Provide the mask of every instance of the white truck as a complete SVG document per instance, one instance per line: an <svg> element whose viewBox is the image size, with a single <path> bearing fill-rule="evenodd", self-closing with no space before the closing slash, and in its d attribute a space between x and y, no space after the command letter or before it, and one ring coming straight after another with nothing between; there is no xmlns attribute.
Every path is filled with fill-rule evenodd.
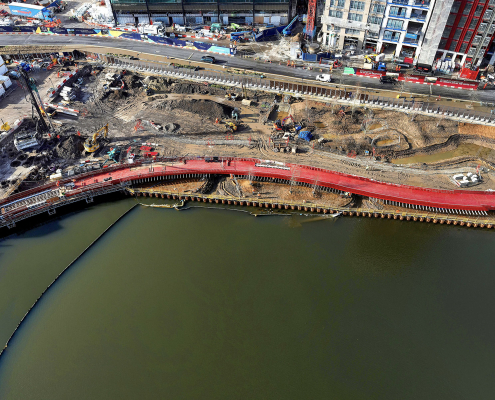
<svg viewBox="0 0 495 400"><path fill-rule="evenodd" d="M316 80L324 82L331 82L332 78L331 74L320 74L316 76Z"/></svg>
<svg viewBox="0 0 495 400"><path fill-rule="evenodd" d="M158 36L165 36L165 32L166 32L165 28L161 22L157 22L152 25L146 24L147 25L142 25L138 27L138 32L142 34Z"/></svg>

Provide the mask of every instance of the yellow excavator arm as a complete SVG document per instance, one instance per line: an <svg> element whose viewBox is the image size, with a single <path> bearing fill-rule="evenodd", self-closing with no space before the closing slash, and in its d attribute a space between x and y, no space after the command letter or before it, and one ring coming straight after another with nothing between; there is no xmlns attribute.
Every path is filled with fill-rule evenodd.
<svg viewBox="0 0 495 400"><path fill-rule="evenodd" d="M108 134L108 124L107 124L101 128L96 132L93 135L91 139L89 138L85 141L84 146L86 152L92 153L99 149L100 147L100 143L98 139L102 136L104 137L102 138L107 138Z"/></svg>

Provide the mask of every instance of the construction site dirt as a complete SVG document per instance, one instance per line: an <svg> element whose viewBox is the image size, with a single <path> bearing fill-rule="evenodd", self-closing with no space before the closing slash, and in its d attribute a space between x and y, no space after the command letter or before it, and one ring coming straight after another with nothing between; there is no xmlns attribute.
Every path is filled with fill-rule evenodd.
<svg viewBox="0 0 495 400"><path fill-rule="evenodd" d="M494 189L491 167L495 165L495 128L472 124L461 124L445 118L385 110L358 105L345 106L335 103L324 103L285 95L183 80L100 67L80 60L79 65L68 68L81 70L79 84L72 84L74 98L63 104L60 96L49 99L48 94L66 72L61 68L31 73L51 118L53 131L40 135L38 146L25 150L17 150L14 144L14 134L2 134L0 145L0 197L44 182L58 171L64 176L77 173L77 168L90 164L101 168L117 162L129 162L135 159L158 156L223 156L250 157L311 165L389 182L453 190L452 174L480 171L483 166L483 181L475 190ZM20 129L36 131L31 102L21 81L15 81L16 89L10 96L0 101L0 120L12 126L17 119L26 118ZM406 157L447 152L464 144L479 146L480 151L470 150L470 154L457 153L434 159L429 167L427 162L400 162ZM96 137L99 149L89 153L84 150L84 142L91 139L98 130L108 124L108 137ZM311 141L301 139L298 131L310 131ZM76 112L67 114L63 107Z"/></svg>

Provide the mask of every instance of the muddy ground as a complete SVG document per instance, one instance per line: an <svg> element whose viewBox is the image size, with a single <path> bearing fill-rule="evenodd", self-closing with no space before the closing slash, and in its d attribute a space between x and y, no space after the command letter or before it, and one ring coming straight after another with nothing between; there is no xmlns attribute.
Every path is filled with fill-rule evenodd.
<svg viewBox="0 0 495 400"><path fill-rule="evenodd" d="M129 151L139 157L144 156L143 144L150 143L153 150L162 156L205 155L223 155L267 158L309 164L394 182L446 188L452 188L447 173L433 172L428 179L414 171L389 172L383 161L390 161L404 154L428 148L442 151L442 145L455 135L478 137L482 146L495 149L495 129L481 125L463 124L440 118L358 107L348 107L291 98L285 103L283 97L261 92L249 91L242 93L240 89L180 81L162 77L152 77L130 73L123 75L124 89L120 91L108 91L103 88L105 74L110 72L119 74L123 71L109 70L98 71L94 68L84 75L82 89L75 89L76 98L70 106L80 111L79 118L58 114L53 121L56 130L49 136L43 134L41 147L25 154L14 149L13 136L0 143L0 180L9 182L29 177L28 181L42 180L59 168L64 169L89 161L112 164L107 155L111 148L118 147L122 152L121 161ZM287 131L299 124L313 133L315 140L309 143L297 139L298 154L276 153L272 151L274 133L273 120L266 120L274 106L288 111L277 115L291 115L296 122L287 121ZM32 114L31 105L26 99L21 86L13 94L1 102L0 119L11 123L18 117ZM109 124L109 137L95 154L85 154L82 145L84 140L106 124ZM47 91L60 71L36 75L39 87ZM245 94L254 102L249 106L225 98L228 93ZM234 121L230 116L234 108L240 109L240 121ZM232 134L224 122L235 122L239 128ZM456 167L472 167L479 161L471 159ZM251 145L236 145L225 140L240 139ZM484 152L488 162L495 162L494 152ZM370 163L374 163L373 151L380 162L370 169ZM275 132L280 138L284 132Z"/></svg>

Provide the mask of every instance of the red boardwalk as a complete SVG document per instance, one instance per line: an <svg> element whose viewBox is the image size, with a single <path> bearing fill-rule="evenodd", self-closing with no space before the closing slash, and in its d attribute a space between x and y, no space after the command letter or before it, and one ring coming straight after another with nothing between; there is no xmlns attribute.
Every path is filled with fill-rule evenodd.
<svg viewBox="0 0 495 400"><path fill-rule="evenodd" d="M288 164L252 159L234 159L230 158L216 162L208 162L202 159L197 159L164 164L159 162L152 164L119 166L98 171L76 178L74 190L67 192L67 197L98 188L107 187L125 182L142 180L151 178L156 179L165 176L178 176L194 174L228 174L264 177L289 181L293 180L313 185L328 187L360 195L417 206L449 209L483 211L495 210L495 192L487 191L453 190L439 190L380 182L360 177L312 167L292 164ZM56 186L52 183L41 187L14 195L0 202L0 208L13 201Z"/></svg>

